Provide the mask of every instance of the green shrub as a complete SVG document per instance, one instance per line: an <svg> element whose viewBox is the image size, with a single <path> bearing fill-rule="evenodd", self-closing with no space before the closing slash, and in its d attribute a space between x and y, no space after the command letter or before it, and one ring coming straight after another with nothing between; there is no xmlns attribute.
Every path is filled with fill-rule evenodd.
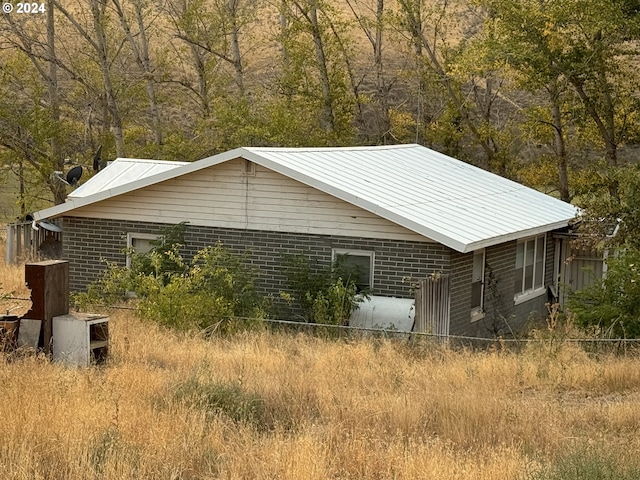
<svg viewBox="0 0 640 480"><path fill-rule="evenodd" d="M75 296L75 302L82 309L97 305L112 305L134 299L140 316L158 322L163 325L185 330L202 329L227 332L237 326L233 318L241 317L251 319L243 321L243 325L253 325L269 314L270 301L256 292L254 282L258 272L248 267L246 257L232 254L220 244L207 247L199 251L190 262L185 261L180 252L181 243L176 242L169 245L164 241L158 241L149 253L143 254L132 254L131 268L110 264L100 279L90 285L86 292ZM175 235L167 237L174 241L178 240Z"/></svg>
<svg viewBox="0 0 640 480"><path fill-rule="evenodd" d="M612 256L607 259L607 272L605 277L595 284L574 293L568 298L568 308L575 314L577 324L598 334L614 338L637 338L640 334L640 251L633 249L628 249L616 257Z"/></svg>
<svg viewBox="0 0 640 480"><path fill-rule="evenodd" d="M234 422L253 426L260 430L267 430L272 428L265 402L261 396L255 393L247 391L239 381L222 382L214 382L202 381L197 378L190 378L173 387L173 401L187 406L204 410L208 415L222 415Z"/></svg>
<svg viewBox="0 0 640 480"><path fill-rule="evenodd" d="M329 266L320 266L312 263L308 257L301 255L292 255L284 257L285 271L287 278L287 286L293 292L293 296L286 293L280 295L291 303L296 303L300 309L304 321L314 323L334 325L343 325L347 324L352 312L368 297L368 292L364 291L359 292L355 282L357 276L345 266L335 263Z"/></svg>

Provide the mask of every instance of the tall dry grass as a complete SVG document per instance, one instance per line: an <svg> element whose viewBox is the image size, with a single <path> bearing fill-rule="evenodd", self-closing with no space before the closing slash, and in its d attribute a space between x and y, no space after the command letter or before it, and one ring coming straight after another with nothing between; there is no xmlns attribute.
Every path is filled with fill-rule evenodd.
<svg viewBox="0 0 640 480"><path fill-rule="evenodd" d="M5 260L5 237L6 233L4 225L0 224L0 314L4 314L9 313L17 315L22 315L28 310L31 304L30 301L10 300L3 299L4 296L9 295L13 297L24 298L30 298L30 291L25 287L24 272L24 263L8 265Z"/></svg>
<svg viewBox="0 0 640 480"><path fill-rule="evenodd" d="M311 336L262 331L209 339L162 330L123 312L114 312L110 320L111 352L106 366L69 369L40 356L0 353L0 471L3 479L256 479L534 479L546 466L559 464L576 452L582 463L611 457L619 469L638 467L634 457L626 454L640 450L640 361L637 356L588 355L576 346L533 345L522 352L447 350L441 346L380 339L324 339ZM23 268L0 266L3 285L22 286Z"/></svg>
<svg viewBox="0 0 640 480"><path fill-rule="evenodd" d="M223 478L228 479L426 478L499 479L524 478L575 449L589 448L602 453L637 451L640 445L637 434L640 418L640 371L638 358L606 356L595 360L576 348L567 347L551 357L541 348L522 353L449 351L434 345L412 346L392 340L368 339L346 341L265 332L246 333L229 338L206 339L163 331L122 312L111 315L111 354L107 366L84 369L67 368L38 357L5 357L0 360L0 471L9 479Z"/></svg>

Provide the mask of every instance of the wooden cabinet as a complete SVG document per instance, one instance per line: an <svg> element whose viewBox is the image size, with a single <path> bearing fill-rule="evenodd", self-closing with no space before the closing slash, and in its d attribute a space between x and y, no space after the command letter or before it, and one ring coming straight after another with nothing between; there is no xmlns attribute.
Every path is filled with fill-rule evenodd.
<svg viewBox="0 0 640 480"><path fill-rule="evenodd" d="M105 362L108 354L109 344L109 316L74 313L53 317L53 360L63 362L70 365L87 366Z"/></svg>
<svg viewBox="0 0 640 480"><path fill-rule="evenodd" d="M49 260L25 264L25 281L31 292L32 308L22 317L27 319L40 320L42 324L42 332L39 345L48 355L51 349L52 325L53 316L66 315L69 311L69 284L68 279L69 265L67 261Z"/></svg>

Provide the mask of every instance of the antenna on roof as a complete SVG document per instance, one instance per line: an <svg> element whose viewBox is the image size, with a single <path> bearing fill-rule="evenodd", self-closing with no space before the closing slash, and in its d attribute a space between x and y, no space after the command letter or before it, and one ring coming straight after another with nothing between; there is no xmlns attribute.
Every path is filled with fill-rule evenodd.
<svg viewBox="0 0 640 480"><path fill-rule="evenodd" d="M106 162L102 161L101 155L102 151L102 145L100 145L94 155L93 160L93 170L97 172L101 170L106 166Z"/></svg>

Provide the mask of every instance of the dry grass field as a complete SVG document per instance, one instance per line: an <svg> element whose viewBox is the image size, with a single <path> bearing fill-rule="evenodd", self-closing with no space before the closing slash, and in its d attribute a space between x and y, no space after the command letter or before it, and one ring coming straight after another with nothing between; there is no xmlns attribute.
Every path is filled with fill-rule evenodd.
<svg viewBox="0 0 640 480"><path fill-rule="evenodd" d="M308 335L256 331L223 338L204 338L162 330L123 311L110 313L111 354L105 366L80 369L62 367L38 355L0 354L0 470L2 479L368 479L631 479L640 477L640 463L635 453L640 451L640 360L639 356L589 355L570 343L553 349L543 342L516 353L498 349L476 352L384 339L329 339ZM3 287L24 296L22 266L8 267L1 263L0 278Z"/></svg>

